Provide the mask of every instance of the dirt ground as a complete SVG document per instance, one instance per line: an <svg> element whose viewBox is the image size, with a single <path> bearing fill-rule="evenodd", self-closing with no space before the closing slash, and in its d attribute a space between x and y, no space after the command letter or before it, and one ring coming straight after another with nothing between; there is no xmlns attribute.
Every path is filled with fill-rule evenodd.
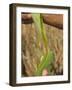
<svg viewBox="0 0 72 90"><path fill-rule="evenodd" d="M36 28L33 23L31 24L22 24L22 36L21 34L22 38L22 50L21 48L22 52L21 50L22 54L22 76L34 76L34 73L37 68L37 67L40 62L40 58L42 54L42 51L40 50L44 49L42 47L38 48L37 43L37 39L38 31L37 33ZM48 40L48 45L50 49L54 52L55 56L55 61L54 66L52 72L53 72L52 75L59 75L63 74L63 30L61 29L59 29L55 27L45 24L45 28Z"/></svg>

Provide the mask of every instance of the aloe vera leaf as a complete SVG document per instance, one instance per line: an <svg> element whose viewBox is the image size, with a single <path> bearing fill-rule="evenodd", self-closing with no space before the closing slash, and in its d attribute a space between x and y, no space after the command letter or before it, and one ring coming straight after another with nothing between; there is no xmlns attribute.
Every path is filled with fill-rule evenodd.
<svg viewBox="0 0 72 90"><path fill-rule="evenodd" d="M54 53L51 51L50 51L45 55L43 56L45 57L43 57L41 62L38 67L36 73L35 71L35 75L39 76L43 74L42 73L43 69L48 68L49 72L50 71L51 65L54 61L55 60Z"/></svg>
<svg viewBox="0 0 72 90"><path fill-rule="evenodd" d="M32 13L32 17L37 30L38 30L38 39L42 38L41 37L41 27L40 23L41 25L40 18L40 14L38 13Z"/></svg>
<svg viewBox="0 0 72 90"><path fill-rule="evenodd" d="M46 44L48 44L47 41L46 33L43 21L43 19L40 13L34 13L33 12L32 17L37 29L38 29L39 37L41 39L43 39L44 45L47 50L48 45Z"/></svg>
<svg viewBox="0 0 72 90"><path fill-rule="evenodd" d="M41 27L41 32L44 43L46 50L48 46L48 39L47 39L45 27L43 21L42 15L40 14Z"/></svg>

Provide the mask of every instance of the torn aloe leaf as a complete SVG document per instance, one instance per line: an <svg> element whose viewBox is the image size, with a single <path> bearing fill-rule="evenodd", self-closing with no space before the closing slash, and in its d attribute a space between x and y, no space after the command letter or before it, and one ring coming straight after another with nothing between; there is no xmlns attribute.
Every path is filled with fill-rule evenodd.
<svg viewBox="0 0 72 90"><path fill-rule="evenodd" d="M38 39L41 39L41 27L40 14L38 13L32 13L32 18L34 22L34 24L36 28L38 31Z"/></svg>
<svg viewBox="0 0 72 90"><path fill-rule="evenodd" d="M47 39L45 27L43 21L42 15L40 14L41 27L41 32L44 44L44 45L46 49L47 51L48 49L48 40Z"/></svg>
<svg viewBox="0 0 72 90"><path fill-rule="evenodd" d="M55 59L54 53L51 51L50 51L45 55L44 55L41 62L38 67L36 72L35 73L36 76L38 76L42 75L42 71L47 68L50 73L51 64L54 63Z"/></svg>
<svg viewBox="0 0 72 90"><path fill-rule="evenodd" d="M48 42L45 29L42 16L40 13L33 13L32 16L33 20L35 25L38 30L39 35L39 39L42 39L45 47L47 52L48 43L47 40Z"/></svg>

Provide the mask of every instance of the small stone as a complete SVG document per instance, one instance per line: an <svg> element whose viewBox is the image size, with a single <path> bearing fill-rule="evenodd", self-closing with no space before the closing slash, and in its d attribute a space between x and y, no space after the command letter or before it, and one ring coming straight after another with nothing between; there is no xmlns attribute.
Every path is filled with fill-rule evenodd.
<svg viewBox="0 0 72 90"><path fill-rule="evenodd" d="M48 70L46 69L44 69L42 73L43 76L47 76L48 74Z"/></svg>

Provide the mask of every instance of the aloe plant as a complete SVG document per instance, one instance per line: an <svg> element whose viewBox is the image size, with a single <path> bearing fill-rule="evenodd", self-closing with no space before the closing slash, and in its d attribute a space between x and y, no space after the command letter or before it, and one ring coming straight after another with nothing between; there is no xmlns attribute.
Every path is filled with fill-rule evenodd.
<svg viewBox="0 0 72 90"><path fill-rule="evenodd" d="M39 13L32 13L32 17L35 25L38 31L38 42L42 42L40 41L43 40L43 44L45 49L45 53L41 56L40 60L40 64L38 66L36 72L35 70L35 75L39 76L42 75L42 71L45 69L48 69L48 71L50 74L51 64L54 63L55 57L53 51L50 50L48 46L48 39L46 35L46 32L45 27L43 21L42 15Z"/></svg>

